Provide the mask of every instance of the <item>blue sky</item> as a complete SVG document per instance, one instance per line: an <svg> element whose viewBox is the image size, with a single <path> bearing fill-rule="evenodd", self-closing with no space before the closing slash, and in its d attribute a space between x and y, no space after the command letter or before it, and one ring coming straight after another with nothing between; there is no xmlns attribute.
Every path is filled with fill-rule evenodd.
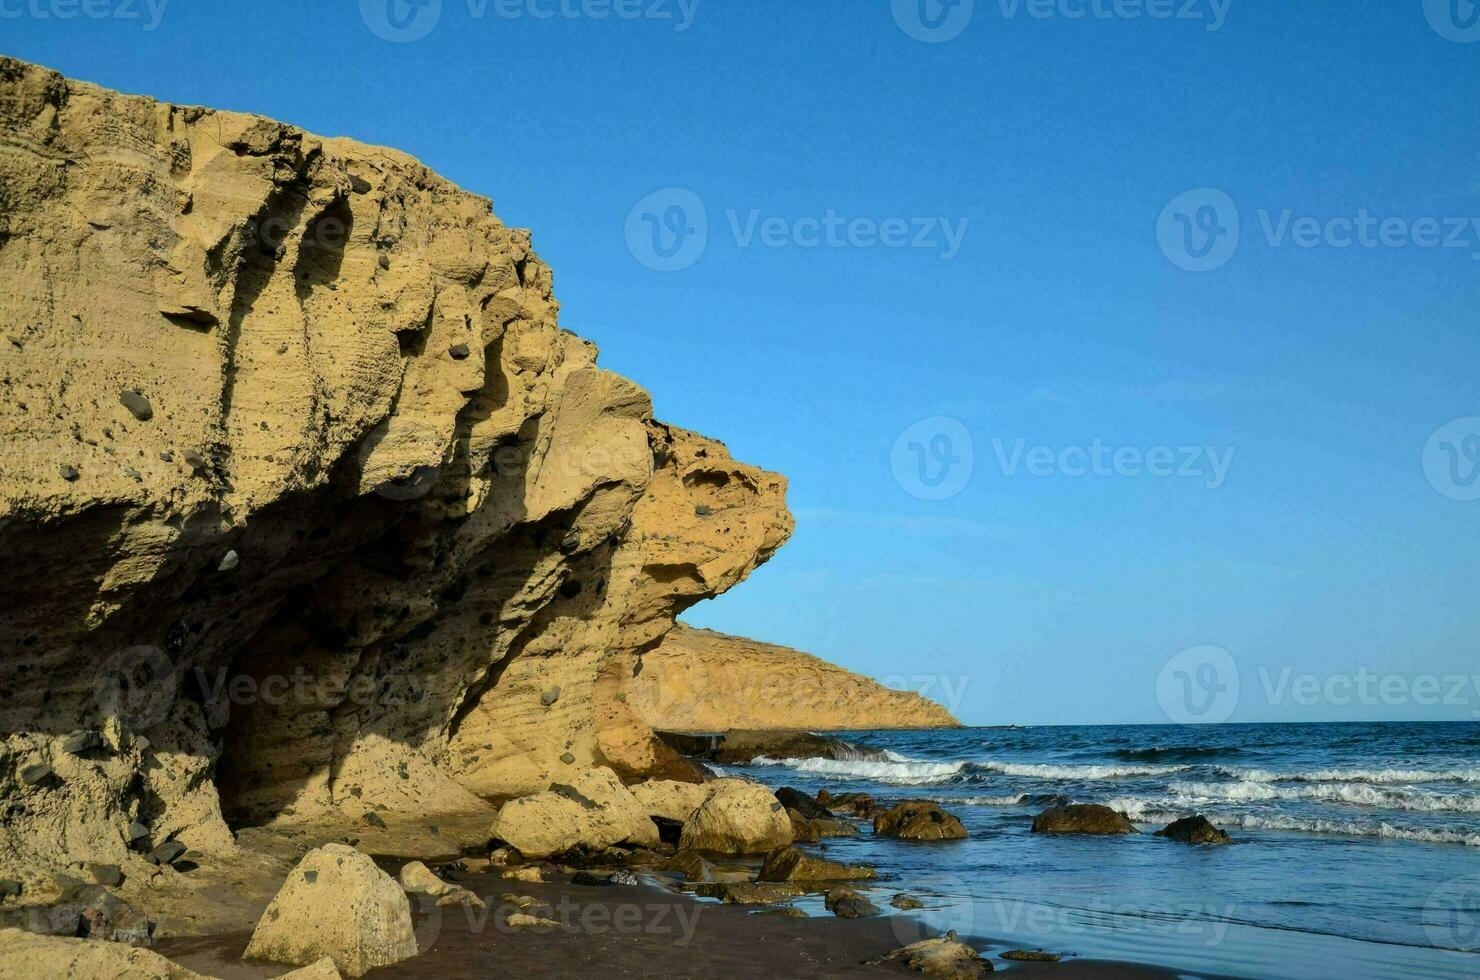
<svg viewBox="0 0 1480 980"><path fill-rule="evenodd" d="M439 7L401 7L401 41L382 1L210 3L200 0L0 0L0 51L125 91L270 115L316 131L397 146L493 202L505 222L534 228L536 246L554 268L566 326L598 342L606 365L648 386L661 418L724 439L737 457L787 473L799 528L792 542L741 588L688 614L690 622L806 649L861 672L927 687L971 723L1163 722L1178 713L1177 686L1209 680L1196 720L1465 719L1480 713L1480 683L1455 689L1480 661L1480 491L1480 219L1480 42L1466 0L1289 3L1285 0L982 0L949 8L907 0L444 0ZM1341 680L1378 677L1370 698Z"/></svg>

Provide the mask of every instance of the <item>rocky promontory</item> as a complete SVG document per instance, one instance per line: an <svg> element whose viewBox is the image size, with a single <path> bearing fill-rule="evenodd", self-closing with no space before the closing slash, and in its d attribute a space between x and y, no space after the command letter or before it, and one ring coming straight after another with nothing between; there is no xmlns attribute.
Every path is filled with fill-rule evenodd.
<svg viewBox="0 0 1480 980"><path fill-rule="evenodd" d="M678 624L655 648L642 655L643 669L625 681L626 704L655 730L716 733L733 729L839 731L869 729L957 727L959 723L946 708L914 691L895 689L797 650Z"/></svg>
<svg viewBox="0 0 1480 980"><path fill-rule="evenodd" d="M0 865L28 894L49 888L49 872L96 862L169 874L183 851L204 869L236 852L235 826L348 824L372 832L396 821L459 813L486 827L491 798L535 792L602 764L629 779L652 773L699 778L621 697L625 681L686 607L736 585L789 537L784 478L732 459L722 444L654 420L647 392L597 365L594 346L560 326L550 270L531 249L529 232L504 226L484 198L460 189L398 151L308 133L268 119L117 94L17 60L0 59L0 385L0 784ZM168 844L170 861L145 859Z"/></svg>

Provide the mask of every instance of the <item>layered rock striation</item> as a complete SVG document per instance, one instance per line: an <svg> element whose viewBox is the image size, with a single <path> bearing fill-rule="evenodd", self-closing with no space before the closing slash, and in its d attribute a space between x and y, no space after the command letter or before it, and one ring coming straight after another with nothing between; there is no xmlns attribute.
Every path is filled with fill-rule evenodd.
<svg viewBox="0 0 1480 980"><path fill-rule="evenodd" d="M784 478L731 459L721 444L658 422L642 388L597 366L595 347L559 326L549 270L532 251L528 232L504 226L486 199L459 189L403 154L252 117L123 95L0 58L0 678L0 867L27 869L127 858L140 844L174 840L207 855L233 849L230 824L493 812L486 798L535 792L601 764L622 775L698 776L659 741L626 692L681 610L738 584L789 537Z"/></svg>

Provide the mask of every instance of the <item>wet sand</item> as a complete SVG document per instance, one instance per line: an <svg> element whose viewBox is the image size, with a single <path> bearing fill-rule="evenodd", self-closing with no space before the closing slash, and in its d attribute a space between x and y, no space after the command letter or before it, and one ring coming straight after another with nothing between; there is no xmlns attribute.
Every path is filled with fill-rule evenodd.
<svg viewBox="0 0 1480 980"><path fill-rule="evenodd" d="M470 873L451 876L485 900L487 910L437 906L412 899L421 956L368 974L373 978L484 978L497 975L568 978L572 976L701 977L706 980L918 976L893 963L867 964L922 936L917 923L906 915L847 920L829 916L792 918L756 913L753 909L701 901L652 885L600 887L576 886L566 880L538 885L506 880L495 875ZM239 960L250 935L244 932L215 937L166 940L155 951L195 971L229 980L264 980L287 972L282 966L245 964ZM995 970L1026 979L1050 976L1115 980L1164 980L1178 974L1152 967L1073 959L1055 964L1018 964L994 956L1010 946L975 943L993 962ZM560 923L558 928L520 928L508 926L507 915L518 910L500 897L506 893L529 896L545 905L529 911Z"/></svg>

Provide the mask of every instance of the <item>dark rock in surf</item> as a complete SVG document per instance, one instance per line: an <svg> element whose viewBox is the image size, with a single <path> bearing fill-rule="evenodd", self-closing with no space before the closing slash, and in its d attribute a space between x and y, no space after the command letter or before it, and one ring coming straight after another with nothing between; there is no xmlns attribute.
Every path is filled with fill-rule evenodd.
<svg viewBox="0 0 1480 980"><path fill-rule="evenodd" d="M1108 807L1096 804L1076 804L1064 807L1046 809L1036 817L1031 827L1032 833L1101 835L1122 835L1138 833L1127 816Z"/></svg>
<svg viewBox="0 0 1480 980"><path fill-rule="evenodd" d="M1214 825L1203 816L1197 815L1176 820L1154 835L1180 842L1194 844L1224 844L1231 843L1231 839L1227 833Z"/></svg>

